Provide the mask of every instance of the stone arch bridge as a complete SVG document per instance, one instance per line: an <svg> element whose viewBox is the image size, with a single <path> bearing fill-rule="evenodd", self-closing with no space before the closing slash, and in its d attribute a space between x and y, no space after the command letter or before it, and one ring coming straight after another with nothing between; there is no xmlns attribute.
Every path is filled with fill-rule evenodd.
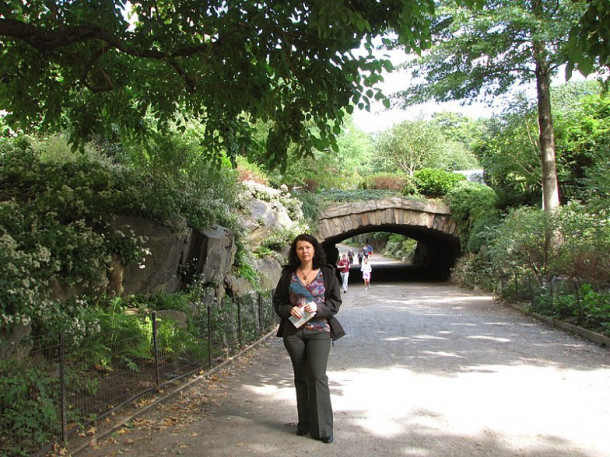
<svg viewBox="0 0 610 457"><path fill-rule="evenodd" d="M413 200L397 197L392 197L380 200L345 203L338 203L323 210L317 224L316 235L328 252L332 252L336 244L355 235L373 232L389 232L401 234L414 239L418 242L413 263L425 268L427 276L432 279L447 279L460 253L460 246L458 229L451 216L448 206L435 202Z"/></svg>

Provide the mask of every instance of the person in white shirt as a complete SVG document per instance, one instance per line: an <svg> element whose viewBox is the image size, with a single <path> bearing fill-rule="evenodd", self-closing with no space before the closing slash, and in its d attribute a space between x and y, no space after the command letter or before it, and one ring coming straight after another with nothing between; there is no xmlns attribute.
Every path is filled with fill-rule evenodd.
<svg viewBox="0 0 610 457"><path fill-rule="evenodd" d="M372 267L367 257L365 257L361 266L362 277L364 281L365 289L366 290L368 290L370 286L371 275L372 271Z"/></svg>

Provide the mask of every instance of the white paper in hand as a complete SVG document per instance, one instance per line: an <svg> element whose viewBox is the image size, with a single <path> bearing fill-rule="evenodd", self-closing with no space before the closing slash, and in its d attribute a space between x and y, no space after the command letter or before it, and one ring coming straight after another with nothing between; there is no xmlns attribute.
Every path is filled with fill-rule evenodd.
<svg viewBox="0 0 610 457"><path fill-rule="evenodd" d="M288 318L293 324L296 328L299 328L314 317L316 313L314 312L303 312L301 319L294 316L291 316Z"/></svg>

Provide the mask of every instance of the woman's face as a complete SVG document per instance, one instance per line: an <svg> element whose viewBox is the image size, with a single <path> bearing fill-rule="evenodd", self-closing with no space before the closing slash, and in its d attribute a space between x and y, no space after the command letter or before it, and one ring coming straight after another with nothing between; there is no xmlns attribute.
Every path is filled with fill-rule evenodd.
<svg viewBox="0 0 610 457"><path fill-rule="evenodd" d="M306 241L298 240L296 246L296 253L298 258L301 263L306 263L312 261L315 254L315 250L312 244Z"/></svg>

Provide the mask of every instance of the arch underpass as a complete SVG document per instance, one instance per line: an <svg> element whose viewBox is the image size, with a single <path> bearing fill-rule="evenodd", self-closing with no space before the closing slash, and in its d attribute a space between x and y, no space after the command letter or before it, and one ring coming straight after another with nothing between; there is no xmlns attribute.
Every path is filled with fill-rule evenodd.
<svg viewBox="0 0 610 457"><path fill-rule="evenodd" d="M410 237L418 242L414 260L414 264L424 268L429 279L447 279L460 253L460 244L457 226L451 217L450 211L447 205L432 202L411 200L399 197L392 197L380 200L345 203L338 203L327 208L322 213L317 224L316 235L328 252L338 243L356 235L373 232L389 232L401 234Z"/></svg>

